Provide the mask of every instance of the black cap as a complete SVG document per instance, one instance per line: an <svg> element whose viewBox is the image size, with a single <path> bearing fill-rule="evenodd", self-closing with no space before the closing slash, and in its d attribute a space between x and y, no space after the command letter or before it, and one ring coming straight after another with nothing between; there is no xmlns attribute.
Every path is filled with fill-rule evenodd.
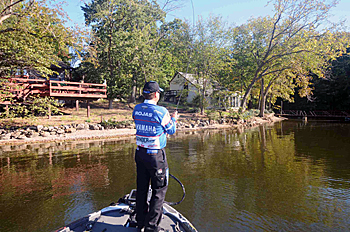
<svg viewBox="0 0 350 232"><path fill-rule="evenodd" d="M164 91L163 89L159 87L158 83L154 81L150 81L148 82L144 85L143 92L144 93L162 92Z"/></svg>

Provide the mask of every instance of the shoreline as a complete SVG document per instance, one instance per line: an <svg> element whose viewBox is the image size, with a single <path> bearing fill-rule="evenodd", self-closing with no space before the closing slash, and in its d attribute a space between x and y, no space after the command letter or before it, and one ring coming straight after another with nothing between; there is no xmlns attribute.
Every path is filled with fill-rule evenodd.
<svg viewBox="0 0 350 232"><path fill-rule="evenodd" d="M4 140L0 140L0 146L5 145L19 145L31 143L40 143L63 142L75 141L94 140L104 140L109 139L120 140L127 139L131 137L135 136L136 129L127 129L121 128L119 129L91 130L78 130L74 132L68 134L64 134L64 136L54 135L46 137L39 137L20 139L16 140L10 139ZM241 127L245 129L251 128L267 123L273 123L281 121L286 120L286 118L282 118L271 116L264 118L259 118L255 117L252 119L236 124L215 124L206 126L190 128L180 127L176 132L197 131L201 130L234 129Z"/></svg>

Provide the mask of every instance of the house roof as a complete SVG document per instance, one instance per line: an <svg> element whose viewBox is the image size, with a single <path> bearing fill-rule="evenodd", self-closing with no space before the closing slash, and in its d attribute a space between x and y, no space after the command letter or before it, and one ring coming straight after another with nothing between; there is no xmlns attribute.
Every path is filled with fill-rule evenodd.
<svg viewBox="0 0 350 232"><path fill-rule="evenodd" d="M195 79L194 75L195 77L195 74L185 73L177 71L174 75L172 79L169 81L172 82L175 77L179 74L180 75L185 79L191 83L194 84Z"/></svg>
<svg viewBox="0 0 350 232"><path fill-rule="evenodd" d="M204 86L203 85L204 80L201 78L197 79L195 74L186 73L180 72L179 71L175 73L173 78L169 81L172 82L175 77L179 74L181 76L189 82L194 85ZM209 80L209 83L211 83L211 85L216 86L218 85L218 83L212 80Z"/></svg>
<svg viewBox="0 0 350 232"><path fill-rule="evenodd" d="M177 71L174 75L170 81L171 83L178 74L188 81L193 84L198 84L201 86L203 85L200 83L195 83L198 82L198 79L195 78L196 74L193 74L181 72ZM227 88L220 86L220 85L217 81L209 80L209 81L216 91L217 90L228 90ZM235 96L236 95L242 93L239 91L234 91Z"/></svg>

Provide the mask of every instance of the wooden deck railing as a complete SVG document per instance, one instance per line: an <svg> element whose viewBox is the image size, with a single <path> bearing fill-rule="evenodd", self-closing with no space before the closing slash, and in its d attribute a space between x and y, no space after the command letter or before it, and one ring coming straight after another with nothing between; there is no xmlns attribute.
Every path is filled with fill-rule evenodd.
<svg viewBox="0 0 350 232"><path fill-rule="evenodd" d="M89 100L103 98L107 97L107 88L106 84L99 84L78 82L58 81L42 79L15 78L14 78L8 78L5 84L8 88L8 92L13 95L8 97L14 97L18 99L26 99L29 95L38 94L41 96L49 96L61 99L84 99Z"/></svg>
<svg viewBox="0 0 350 232"><path fill-rule="evenodd" d="M107 97L106 92L107 94L106 84L98 84L88 83L74 82L58 81L54 81L50 80L49 82L49 86L50 96L54 97L58 97L77 98L75 97L84 98L105 98Z"/></svg>
<svg viewBox="0 0 350 232"><path fill-rule="evenodd" d="M176 90L168 90L170 91L165 91L164 95L167 96L177 96L178 95L180 91Z"/></svg>

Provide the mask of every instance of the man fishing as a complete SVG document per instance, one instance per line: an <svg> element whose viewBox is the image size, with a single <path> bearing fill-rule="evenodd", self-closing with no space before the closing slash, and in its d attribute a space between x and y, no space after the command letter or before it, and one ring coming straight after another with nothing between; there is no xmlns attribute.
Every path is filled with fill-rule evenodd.
<svg viewBox="0 0 350 232"><path fill-rule="evenodd" d="M132 114L136 127L136 149L135 158L137 169L137 183L136 206L136 216L137 226L140 230L144 227L144 232L156 231L160 231L159 225L161 220L163 209L163 204L168 186L168 181L169 173L165 150L167 134L174 134L176 131L176 121L178 117L177 110L171 116L166 108L157 105L160 98L160 93L163 92L156 81L149 81L144 86L143 91L143 95L145 99L144 103L136 105ZM147 199L150 180L151 182L152 195L148 206Z"/></svg>

